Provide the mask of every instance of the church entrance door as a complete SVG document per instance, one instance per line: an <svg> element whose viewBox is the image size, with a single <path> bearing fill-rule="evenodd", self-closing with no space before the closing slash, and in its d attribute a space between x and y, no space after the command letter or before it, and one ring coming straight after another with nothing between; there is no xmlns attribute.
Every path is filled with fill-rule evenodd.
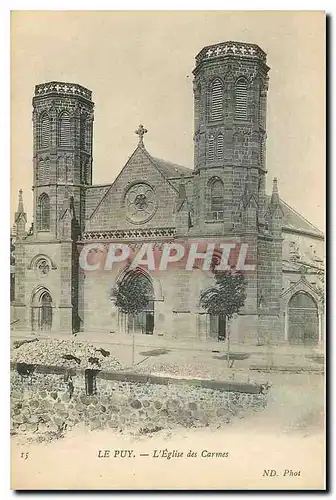
<svg viewBox="0 0 336 500"><path fill-rule="evenodd" d="M33 301L32 308L32 331L50 331L52 326L52 300L49 292L45 290L42 290L42 294L40 290L35 294Z"/></svg>
<svg viewBox="0 0 336 500"><path fill-rule="evenodd" d="M210 338L214 340L223 341L227 340L226 339L226 316L224 315L210 315Z"/></svg>
<svg viewBox="0 0 336 500"><path fill-rule="evenodd" d="M290 344L316 345L318 343L319 333L318 312L316 303L308 293L302 292L297 292L290 300L288 306L288 339Z"/></svg>
<svg viewBox="0 0 336 500"><path fill-rule="evenodd" d="M50 331L52 324L52 303L50 293L46 292L42 295L41 300L41 307L40 312L41 310L40 325L40 330L46 331Z"/></svg>
<svg viewBox="0 0 336 500"><path fill-rule="evenodd" d="M153 335L154 329L154 302L152 299L148 304L147 308L143 311L136 315L135 317L129 316L128 321L128 331L131 333L133 330L133 321L134 323L134 332L142 334Z"/></svg>

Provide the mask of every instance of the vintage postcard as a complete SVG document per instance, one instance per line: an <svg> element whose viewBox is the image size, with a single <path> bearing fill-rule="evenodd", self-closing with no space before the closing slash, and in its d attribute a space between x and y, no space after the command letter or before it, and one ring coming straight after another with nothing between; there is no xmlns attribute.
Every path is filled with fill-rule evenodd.
<svg viewBox="0 0 336 500"><path fill-rule="evenodd" d="M325 316L324 312L325 144L325 13L321 11L13 11L11 15L11 326L11 488L15 490L325 490Z"/></svg>

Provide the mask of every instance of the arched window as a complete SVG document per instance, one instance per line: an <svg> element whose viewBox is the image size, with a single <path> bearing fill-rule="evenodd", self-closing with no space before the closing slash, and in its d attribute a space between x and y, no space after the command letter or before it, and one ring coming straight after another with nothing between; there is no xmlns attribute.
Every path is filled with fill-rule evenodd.
<svg viewBox="0 0 336 500"><path fill-rule="evenodd" d="M224 146L223 135L224 134L220 133L217 138L217 159L223 159L224 151Z"/></svg>
<svg viewBox="0 0 336 500"><path fill-rule="evenodd" d="M223 219L224 213L223 209L224 205L224 187L222 181L218 178L214 178L210 184L210 202L211 220L219 220Z"/></svg>
<svg viewBox="0 0 336 500"><path fill-rule="evenodd" d="M71 134L70 119L69 113L65 112L61 115L61 117L59 121L59 145L62 146L69 146L71 145L70 138Z"/></svg>
<svg viewBox="0 0 336 500"><path fill-rule="evenodd" d="M49 230L50 228L50 202L49 197L46 193L42 193L44 194L41 194L38 200L37 211L37 224L38 230Z"/></svg>
<svg viewBox="0 0 336 500"><path fill-rule="evenodd" d="M244 78L240 78L236 83L235 92L235 118L241 120L247 120L247 83Z"/></svg>
<svg viewBox="0 0 336 500"><path fill-rule="evenodd" d="M212 84L211 88L210 101L210 116L212 120L219 120L223 118L223 86L221 80L215 79Z"/></svg>
<svg viewBox="0 0 336 500"><path fill-rule="evenodd" d="M50 143L50 121L48 116L47 113L43 113L40 118L39 137L39 147L41 148L45 148L49 147Z"/></svg>
<svg viewBox="0 0 336 500"><path fill-rule="evenodd" d="M213 161L214 160L215 152L215 140L213 135L212 134L209 138L208 145L208 159L209 161Z"/></svg>

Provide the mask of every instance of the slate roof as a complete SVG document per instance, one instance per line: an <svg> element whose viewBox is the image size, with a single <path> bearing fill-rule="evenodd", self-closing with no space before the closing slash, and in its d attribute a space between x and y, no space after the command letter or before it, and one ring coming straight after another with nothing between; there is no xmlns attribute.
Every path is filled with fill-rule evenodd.
<svg viewBox="0 0 336 500"><path fill-rule="evenodd" d="M191 176L193 171L189 168L170 162L162 159L151 156L152 160L153 160L160 171L166 178L173 178L180 177L182 173L185 176Z"/></svg>
<svg viewBox="0 0 336 500"><path fill-rule="evenodd" d="M321 238L322 240L324 237L324 233L301 215L292 207L282 200L280 200L281 207L283 211L283 229L309 233ZM267 196L269 202L271 197L272 196Z"/></svg>
<svg viewBox="0 0 336 500"><path fill-rule="evenodd" d="M283 229L289 231L305 232L320 238L324 239L324 233L312 224L289 205L282 200L280 200L282 211L283 209ZM193 173L193 170L187 167L176 164L175 163L152 156L146 151L148 155L161 173L167 180L181 177L182 174L186 177L191 177ZM112 184L91 186L86 189L86 218L88 219L113 183ZM269 202L271 197L267 195L268 200Z"/></svg>
<svg viewBox="0 0 336 500"><path fill-rule="evenodd" d="M94 210L105 194L110 187L111 185L109 184L107 185L97 185L89 186L86 190L86 217L88 220L92 214Z"/></svg>

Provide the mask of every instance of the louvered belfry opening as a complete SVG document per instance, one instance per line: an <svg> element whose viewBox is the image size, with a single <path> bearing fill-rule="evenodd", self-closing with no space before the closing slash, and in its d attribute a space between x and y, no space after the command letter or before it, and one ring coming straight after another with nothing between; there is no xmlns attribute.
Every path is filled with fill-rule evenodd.
<svg viewBox="0 0 336 500"><path fill-rule="evenodd" d="M217 138L217 159L223 159L224 151L224 144L223 135L224 134L220 133Z"/></svg>
<svg viewBox="0 0 336 500"><path fill-rule="evenodd" d="M239 79L236 84L235 93L235 117L236 119L245 120L247 119L247 83L245 79Z"/></svg>
<svg viewBox="0 0 336 500"><path fill-rule="evenodd" d="M62 115L59 122L59 145L62 146L70 146L71 131L70 122L70 118L69 114L65 112Z"/></svg>
<svg viewBox="0 0 336 500"><path fill-rule="evenodd" d="M40 122L39 147L44 148L48 148L50 143L50 121L48 116L45 112L41 117Z"/></svg>
<svg viewBox="0 0 336 500"><path fill-rule="evenodd" d="M217 79L212 83L211 90L211 119L214 120L221 120L223 117L223 86L221 80Z"/></svg>
<svg viewBox="0 0 336 500"><path fill-rule="evenodd" d="M214 135L210 135L208 145L208 159L209 161L213 161L215 156L215 140Z"/></svg>

